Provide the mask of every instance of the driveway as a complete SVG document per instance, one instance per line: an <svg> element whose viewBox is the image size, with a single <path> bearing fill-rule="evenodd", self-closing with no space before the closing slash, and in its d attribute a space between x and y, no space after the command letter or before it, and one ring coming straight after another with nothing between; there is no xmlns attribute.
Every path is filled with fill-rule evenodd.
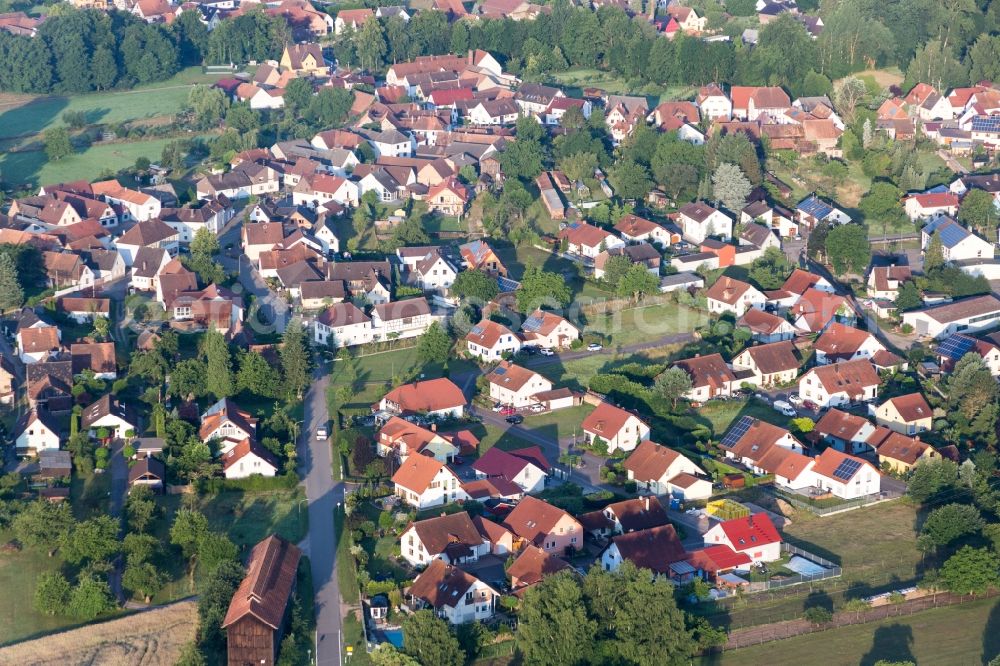
<svg viewBox="0 0 1000 666"><path fill-rule="evenodd" d="M316 620L316 666L341 665L342 611L336 560L337 541L334 526L334 512L344 501L344 483L332 479L332 456L330 440L320 441L315 438L316 429L321 425L328 426L329 418L326 401L326 390L329 383L329 375L319 370L303 400L304 410L303 422L298 444L300 465L299 472L303 479L308 505L309 533L301 545L310 558L315 596Z"/></svg>

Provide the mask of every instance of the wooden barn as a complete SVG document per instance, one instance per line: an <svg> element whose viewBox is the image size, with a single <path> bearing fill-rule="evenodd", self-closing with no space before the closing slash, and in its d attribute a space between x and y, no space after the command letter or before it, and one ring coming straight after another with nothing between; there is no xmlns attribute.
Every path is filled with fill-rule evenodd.
<svg viewBox="0 0 1000 666"><path fill-rule="evenodd" d="M227 634L228 666L273 666L282 637L290 600L295 588L298 564L301 553L298 548L278 536L272 535L256 545L251 552L247 566L248 572L233 597L222 625Z"/></svg>

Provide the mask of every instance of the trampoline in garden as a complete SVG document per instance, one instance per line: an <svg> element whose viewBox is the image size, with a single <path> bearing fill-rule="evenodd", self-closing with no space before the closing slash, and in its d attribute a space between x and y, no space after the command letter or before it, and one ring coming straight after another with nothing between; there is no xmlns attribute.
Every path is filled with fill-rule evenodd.
<svg viewBox="0 0 1000 666"><path fill-rule="evenodd" d="M806 576L813 576L822 574L828 570L824 567L798 555L794 555L784 567L799 574Z"/></svg>

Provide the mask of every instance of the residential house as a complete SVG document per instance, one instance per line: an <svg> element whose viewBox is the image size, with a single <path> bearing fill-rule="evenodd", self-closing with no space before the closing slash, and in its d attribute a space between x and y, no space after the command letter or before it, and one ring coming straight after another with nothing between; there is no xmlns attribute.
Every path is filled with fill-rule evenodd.
<svg viewBox="0 0 1000 666"><path fill-rule="evenodd" d="M752 381L744 380L757 386L769 387L788 384L797 377L800 363L795 350L795 345L787 340L748 347L734 358L732 364L734 369L748 369L752 371L754 376Z"/></svg>
<svg viewBox="0 0 1000 666"><path fill-rule="evenodd" d="M455 178L451 177L429 188L426 199L429 210L452 216L462 216L470 200L470 193L468 188Z"/></svg>
<svg viewBox="0 0 1000 666"><path fill-rule="evenodd" d="M420 380L394 388L383 397L379 404L379 409L386 412L403 416L419 414L439 418L462 418L467 401L461 389L447 377L427 380Z"/></svg>
<svg viewBox="0 0 1000 666"><path fill-rule="evenodd" d="M754 341L761 343L771 343L786 340L791 340L795 335L795 330L791 323L786 319L757 308L749 308L737 321L737 326L748 328L751 332Z"/></svg>
<svg viewBox="0 0 1000 666"><path fill-rule="evenodd" d="M760 461L774 449L778 448L801 454L804 446L788 430L749 416L741 416L728 430L719 445L724 452L727 459L735 460L752 469L758 470Z"/></svg>
<svg viewBox="0 0 1000 666"><path fill-rule="evenodd" d="M96 317L110 318L110 299L106 298L72 297L62 297L57 300L58 309L75 322L81 324L93 322Z"/></svg>
<svg viewBox="0 0 1000 666"><path fill-rule="evenodd" d="M801 376L799 380L799 395L804 399L812 402L821 408L834 407L877 399L879 386L881 382L877 371L870 361L864 358L855 360L838 362L833 364L814 367Z"/></svg>
<svg viewBox="0 0 1000 666"><path fill-rule="evenodd" d="M51 352L59 350L61 346L60 340L62 331L57 327L47 325L35 328L22 328L15 334L20 361L25 364L30 364L40 361Z"/></svg>
<svg viewBox="0 0 1000 666"><path fill-rule="evenodd" d="M81 416L81 429L90 432L92 437L98 430L105 429L110 433L110 438L132 438L139 430L137 417L131 408L110 395L106 394L84 409Z"/></svg>
<svg viewBox="0 0 1000 666"><path fill-rule="evenodd" d="M491 400L517 408L529 406L537 402L535 395L542 392L552 391L553 386L552 382L535 372L514 364L509 361L502 361L485 376L489 386L489 393Z"/></svg>
<svg viewBox="0 0 1000 666"><path fill-rule="evenodd" d="M651 427L635 415L610 403L602 401L584 420L581 425L586 442L592 444L599 439L606 443L608 452L612 453L619 449L626 451L632 451L643 440L648 439Z"/></svg>
<svg viewBox="0 0 1000 666"><path fill-rule="evenodd" d="M902 313L902 323L911 325L918 336L941 339L957 332L973 332L995 327L1000 321L1000 298L991 293L962 299L913 311Z"/></svg>
<svg viewBox="0 0 1000 666"><path fill-rule="evenodd" d="M766 513L759 513L746 517L724 521L716 524L703 535L705 546L722 545L727 546L735 552L745 554L754 563L775 561L781 558L781 537Z"/></svg>
<svg viewBox="0 0 1000 666"><path fill-rule="evenodd" d="M799 231L792 212L780 206L772 205L763 200L758 200L747 205L740 213L740 223L747 224L755 221L761 223L770 228L781 238L791 238L797 236Z"/></svg>
<svg viewBox="0 0 1000 666"><path fill-rule="evenodd" d="M705 293L707 301L709 312L720 314L729 312L741 318L750 308L763 309L768 298L761 292L750 284L737 279L722 275L716 281Z"/></svg>
<svg viewBox="0 0 1000 666"><path fill-rule="evenodd" d="M347 206L357 206L360 200L361 194L358 183L340 176L318 173L305 175L301 178L292 191L292 201L295 206L307 206L315 210L331 202Z"/></svg>
<svg viewBox="0 0 1000 666"><path fill-rule="evenodd" d="M152 457L144 456L130 462L128 473L128 483L129 489L139 486L149 487L153 492L162 492L165 486L166 478L166 467L162 460Z"/></svg>
<svg viewBox="0 0 1000 666"><path fill-rule="evenodd" d="M942 256L945 261L956 261L979 259L992 259L995 255L995 249L993 244L981 238L964 227L952 218L943 215L933 219L921 229L921 247L924 252L935 234L940 239L942 248Z"/></svg>
<svg viewBox="0 0 1000 666"><path fill-rule="evenodd" d="M837 450L833 448L828 448L815 458L815 464L812 469L816 487L844 500L851 500L878 494L881 489L881 474L872 464L865 460Z"/></svg>
<svg viewBox="0 0 1000 666"><path fill-rule="evenodd" d="M117 180L94 182L91 186L94 196L101 198L109 204L120 206L126 212L125 219L130 219L140 222L146 222L159 216L161 211L161 201L150 194L123 187Z"/></svg>
<svg viewBox="0 0 1000 666"><path fill-rule="evenodd" d="M647 243L643 242L635 244L627 245L621 247L616 247L602 251L594 259L594 277L601 280L605 274L605 267L610 259L614 257L624 257L632 264L642 265L654 276L659 277L662 256L659 250Z"/></svg>
<svg viewBox="0 0 1000 666"><path fill-rule="evenodd" d="M790 309L790 314L794 320L794 325L797 330L806 333L820 333L834 323L854 324L858 315L846 297L829 293L810 286Z"/></svg>
<svg viewBox="0 0 1000 666"><path fill-rule="evenodd" d="M116 239L115 247L128 267L132 266L140 248L164 249L171 257L177 254L180 235L178 231L159 219L153 219L148 221L140 222Z"/></svg>
<svg viewBox="0 0 1000 666"><path fill-rule="evenodd" d="M518 335L505 326L492 320L485 319L472 328L465 338L469 354L478 357L484 361L498 360L506 354L515 354L521 349L522 341Z"/></svg>
<svg viewBox="0 0 1000 666"><path fill-rule="evenodd" d="M827 410L815 425L814 432L818 437L838 450L856 454L865 453L874 448L868 441L876 431L875 425L862 416L845 412L835 408Z"/></svg>
<svg viewBox="0 0 1000 666"><path fill-rule="evenodd" d="M477 240L459 246L459 252L468 270L479 270L496 277L506 277L508 273L503 263L495 252L486 241Z"/></svg>
<svg viewBox="0 0 1000 666"><path fill-rule="evenodd" d="M461 487L461 482L457 475L445 464L431 457L420 455L410 455L402 462L392 478L396 495L415 508L420 510L456 501L463 500L467 497Z"/></svg>
<svg viewBox="0 0 1000 666"><path fill-rule="evenodd" d="M718 120L726 121L730 120L733 114L733 105L730 99L719 85L714 83L700 87L695 99L695 103L699 110L701 117L710 122Z"/></svg>
<svg viewBox="0 0 1000 666"><path fill-rule="evenodd" d="M423 334L435 320L431 313L430 306L424 296L386 303L375 304L371 313L371 329L374 341L382 341L415 337Z"/></svg>
<svg viewBox="0 0 1000 666"><path fill-rule="evenodd" d="M730 91L730 96L732 100L732 114L734 118L746 121L755 121L763 115L767 115L771 119L781 122L791 105L791 100L787 93L780 87L772 86L757 87L751 86L733 86Z"/></svg>
<svg viewBox="0 0 1000 666"><path fill-rule="evenodd" d="M60 429L55 419L45 408L40 409L31 409L23 414L18 420L13 433L14 443L18 454L37 454L42 451L51 450L58 450L60 446Z"/></svg>
<svg viewBox="0 0 1000 666"><path fill-rule="evenodd" d="M696 202L683 205L678 212L678 223L682 230L684 239L695 244L701 244L706 238L716 237L722 240L728 240L732 235L733 222L731 217L725 213L714 208L703 202Z"/></svg>
<svg viewBox="0 0 1000 666"><path fill-rule="evenodd" d="M234 445L246 439L256 439L256 427L258 420L245 410L241 408L232 400L228 398L222 398L206 410L201 416L199 436L202 441L207 442L213 439L219 440L220 444L219 454L224 454Z"/></svg>
<svg viewBox="0 0 1000 666"><path fill-rule="evenodd" d="M860 359L872 359L879 351L886 351L886 347L871 332L862 330L836 322L832 322L814 343L815 357L817 365L825 365L838 362Z"/></svg>
<svg viewBox="0 0 1000 666"><path fill-rule="evenodd" d="M720 354L716 353L676 361L672 366L686 371L691 379L691 389L683 396L687 399L701 402L722 396L729 397L733 391L739 388L742 382L753 378L753 371L744 371L738 376L726 362Z"/></svg>
<svg viewBox="0 0 1000 666"><path fill-rule="evenodd" d="M918 393L911 393L888 399L876 408L874 412L875 419L877 424L906 435L916 435L926 431L930 431L933 427L933 411L922 394Z"/></svg>
<svg viewBox="0 0 1000 666"><path fill-rule="evenodd" d="M162 270L171 260L169 253L161 248L140 247L134 256L129 278L129 288L134 291L156 291L156 280Z"/></svg>
<svg viewBox="0 0 1000 666"><path fill-rule="evenodd" d="M342 9L338 11L334 24L334 34L339 36L348 28L354 31L358 30L369 20L373 20L375 16L373 9L363 8L365 9Z"/></svg>
<svg viewBox="0 0 1000 666"><path fill-rule="evenodd" d="M635 481L639 490L659 495L669 494L674 498L687 501L706 499L712 495L712 482L705 476L705 472L693 462L673 449L657 444L647 439L640 443L622 464L630 481Z"/></svg>
<svg viewBox="0 0 1000 666"><path fill-rule="evenodd" d="M15 390L17 383L17 373L14 364L9 356L0 354L0 404L12 404L15 397Z"/></svg>
<svg viewBox="0 0 1000 666"><path fill-rule="evenodd" d="M911 220L916 221L936 217L940 215L954 216L958 213L959 200L958 196L950 191L918 194L906 196L903 200L904 211Z"/></svg>
<svg viewBox="0 0 1000 666"><path fill-rule="evenodd" d="M344 261L326 264L326 280L342 281L352 296L363 296L366 301L374 305L389 303L391 296L391 282L392 270L389 261Z"/></svg>
<svg viewBox="0 0 1000 666"><path fill-rule="evenodd" d="M738 242L741 247L756 247L763 251L772 248L781 250L781 241L772 228L766 225L753 222L745 225L738 235Z"/></svg>
<svg viewBox="0 0 1000 666"><path fill-rule="evenodd" d="M373 340L372 320L361 310L351 302L342 302L331 305L322 311L314 323L314 341L318 344L333 347L346 347L369 343Z"/></svg>
<svg viewBox="0 0 1000 666"><path fill-rule="evenodd" d="M921 461L926 460L941 459L941 454L928 444L917 437L911 437L880 426L867 442L875 449L880 467L894 473L907 474Z"/></svg>
<svg viewBox="0 0 1000 666"><path fill-rule="evenodd" d="M913 279L909 266L890 265L873 267L870 271L867 283L869 296L876 299L883 299L895 302L902 284Z"/></svg>
<svg viewBox="0 0 1000 666"><path fill-rule="evenodd" d="M329 68L325 62L320 44L314 43L304 43L296 44L286 44L279 63L280 68L309 76L313 75L320 76L328 73Z"/></svg>
<svg viewBox="0 0 1000 666"><path fill-rule="evenodd" d="M522 597L527 589L539 583L547 577L568 569L573 569L565 560L536 546L530 545L524 548L507 570L507 574L511 580L512 595Z"/></svg>
<svg viewBox="0 0 1000 666"><path fill-rule="evenodd" d="M960 334L953 334L942 340L938 345L935 351L937 362L943 372L947 373L953 371L957 363L968 353L974 353L979 356L990 370L994 377L1000 376L1000 347L994 342L995 338L994 334L990 334L990 340L984 340Z"/></svg>
<svg viewBox="0 0 1000 666"><path fill-rule="evenodd" d="M662 250L681 241L681 235L671 231L661 225L630 213L622 217L614 227L622 239L629 243L635 243L644 242L659 246Z"/></svg>
<svg viewBox="0 0 1000 666"><path fill-rule="evenodd" d="M503 521L502 525L511 531L518 539L515 550L528 545L534 545L540 547L547 552L561 554L582 549L584 536L582 525L567 512L532 496L528 495L524 497Z"/></svg>
<svg viewBox="0 0 1000 666"><path fill-rule="evenodd" d="M507 451L492 447L470 466L478 479L501 480L515 484L525 493L535 493L544 490L547 476L550 469L548 463L538 446Z"/></svg>
<svg viewBox="0 0 1000 666"><path fill-rule="evenodd" d="M628 561L641 568L650 570L655 576L672 577L672 566L684 561L688 556L673 525L668 524L614 536L608 546L601 555L601 566L606 571L617 571L623 562Z"/></svg>
<svg viewBox="0 0 1000 666"><path fill-rule="evenodd" d="M379 431L376 449L377 454L382 457L393 456L402 461L419 454L420 457L428 457L444 464L453 461L459 450L453 439L437 432L436 426L432 425L433 430L418 425L396 416L392 416Z"/></svg>
<svg viewBox="0 0 1000 666"><path fill-rule="evenodd" d="M798 204L795 209L797 222L808 230L814 229L817 225L824 222L833 225L850 223L851 219L847 214L838 208L820 199L813 193Z"/></svg>
<svg viewBox="0 0 1000 666"><path fill-rule="evenodd" d="M74 375L79 375L87 371L93 372L95 377L99 379L113 380L117 378L117 366L114 342L90 342L88 343L71 343L70 348Z"/></svg>
<svg viewBox="0 0 1000 666"><path fill-rule="evenodd" d="M229 664L274 664L282 641L288 610L296 586L300 549L274 534L253 546L247 564L247 574L235 592L221 625L226 633L226 642Z"/></svg>
<svg viewBox="0 0 1000 666"><path fill-rule="evenodd" d="M835 289L831 283L825 278L821 276L799 268L795 268L783 284L781 289L788 292L802 297L810 289L831 294L835 293Z"/></svg>
<svg viewBox="0 0 1000 666"><path fill-rule="evenodd" d="M580 339L581 335L580 329L561 316L551 312L538 309L529 315L521 325L521 334L525 345L534 345L542 348L559 349L568 347L576 340Z"/></svg>
<svg viewBox="0 0 1000 666"><path fill-rule="evenodd" d="M254 439L247 437L230 447L220 457L224 476L228 479L239 479L257 475L265 477L274 477L280 469L280 463L271 452L259 444Z"/></svg>
<svg viewBox="0 0 1000 666"><path fill-rule="evenodd" d="M406 283L427 291L437 291L444 294L453 285L458 272L448 259L444 256L439 247L397 248L397 255L403 263Z"/></svg>
<svg viewBox="0 0 1000 666"><path fill-rule="evenodd" d="M585 222L575 222L569 224L559 232L558 237L560 241L565 240L568 253L592 260L602 252L606 250L625 246L625 242L604 229Z"/></svg>
<svg viewBox="0 0 1000 666"><path fill-rule="evenodd" d="M409 525L399 537L401 556L413 567L424 567L434 560L440 559L446 564L459 564L478 561L480 557L490 553L490 543L479 531L468 513L463 511L452 514L444 515L414 522Z"/></svg>
<svg viewBox="0 0 1000 666"><path fill-rule="evenodd" d="M80 255L67 252L58 252L44 251L42 256L47 286L57 289L72 287L82 289L92 286L95 280L94 272L84 262Z"/></svg>
<svg viewBox="0 0 1000 666"><path fill-rule="evenodd" d="M471 574L457 567L447 564L442 560L435 558L423 572L419 574L407 591L409 597L416 608L426 607L432 609L436 616L446 619L450 624L457 625L471 622L487 620L494 615L496 601L500 594L494 589Z"/></svg>

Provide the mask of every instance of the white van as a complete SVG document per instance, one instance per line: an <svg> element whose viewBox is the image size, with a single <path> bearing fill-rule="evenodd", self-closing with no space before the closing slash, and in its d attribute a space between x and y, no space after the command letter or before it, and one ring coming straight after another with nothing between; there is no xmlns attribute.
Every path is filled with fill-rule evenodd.
<svg viewBox="0 0 1000 666"><path fill-rule="evenodd" d="M786 401L778 400L773 403L773 408L778 412L789 417L795 417L797 413L794 407Z"/></svg>

